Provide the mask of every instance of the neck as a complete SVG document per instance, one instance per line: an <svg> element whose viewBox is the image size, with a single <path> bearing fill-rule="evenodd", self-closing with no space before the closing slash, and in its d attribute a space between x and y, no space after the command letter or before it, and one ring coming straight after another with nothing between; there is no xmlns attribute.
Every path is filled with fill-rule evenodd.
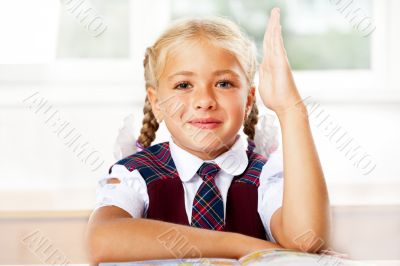
<svg viewBox="0 0 400 266"><path fill-rule="evenodd" d="M175 144L181 148L203 160L212 160L216 158L220 155L227 151L233 146L236 141L238 136L235 136L233 139L223 143L221 146L216 149L212 150L200 150L192 149L183 145L178 141L174 138L172 137L173 140Z"/></svg>

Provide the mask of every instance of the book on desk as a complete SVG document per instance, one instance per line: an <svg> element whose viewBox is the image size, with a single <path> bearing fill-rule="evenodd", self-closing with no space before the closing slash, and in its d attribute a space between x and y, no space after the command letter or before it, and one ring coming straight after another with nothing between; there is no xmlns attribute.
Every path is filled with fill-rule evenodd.
<svg viewBox="0 0 400 266"><path fill-rule="evenodd" d="M233 265L258 266L266 265L275 266L345 266L371 266L377 264L366 262L359 262L342 258L336 255L316 254L295 251L284 249L266 249L264 250L256 251L244 256L237 260L224 258L198 258L153 260L111 263L100 263L100 266L114 266L159 265L168 266L172 265L189 266L222 265L226 266Z"/></svg>

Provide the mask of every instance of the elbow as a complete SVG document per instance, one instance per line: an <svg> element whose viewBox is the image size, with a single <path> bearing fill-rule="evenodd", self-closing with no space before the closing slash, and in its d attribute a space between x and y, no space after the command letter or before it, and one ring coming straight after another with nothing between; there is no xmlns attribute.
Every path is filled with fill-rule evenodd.
<svg viewBox="0 0 400 266"><path fill-rule="evenodd" d="M328 249L328 245L322 242L318 242L314 243L307 243L295 244L290 247L292 249L296 251L309 253L313 253L318 254Z"/></svg>
<svg viewBox="0 0 400 266"><path fill-rule="evenodd" d="M106 225L106 224L102 223L98 225L93 225L89 226L89 230L87 230L86 235L85 242L87 257L91 265L97 265L100 263L109 262L142 260L142 254L135 252L127 251L126 244L122 243L118 237L117 238L111 229ZM133 251L138 250L133 247L132 248Z"/></svg>
<svg viewBox="0 0 400 266"><path fill-rule="evenodd" d="M323 231L308 230L308 231L298 234L287 237L282 245L283 247L288 249L292 249L296 251L311 253L320 253L325 250L329 249L329 233L322 230Z"/></svg>
<svg viewBox="0 0 400 266"><path fill-rule="evenodd" d="M110 258L110 254L108 254L110 250L111 249L107 248L107 244L105 240L106 238L102 236L101 232L98 232L99 230L95 228L92 228L87 232L86 237L86 244L87 256L90 263L90 265L97 265L102 262L107 262Z"/></svg>
<svg viewBox="0 0 400 266"><path fill-rule="evenodd" d="M329 242L327 234L313 234L312 237L303 241L300 241L294 245L297 250L309 253L319 253L325 250L329 249Z"/></svg>
<svg viewBox="0 0 400 266"><path fill-rule="evenodd" d="M321 222L313 222L305 223L301 226L295 226L285 227L286 230L283 230L284 240L283 244L285 248L292 249L302 252L313 253L320 253L329 249L330 249L330 223L331 225L330 219L325 219Z"/></svg>

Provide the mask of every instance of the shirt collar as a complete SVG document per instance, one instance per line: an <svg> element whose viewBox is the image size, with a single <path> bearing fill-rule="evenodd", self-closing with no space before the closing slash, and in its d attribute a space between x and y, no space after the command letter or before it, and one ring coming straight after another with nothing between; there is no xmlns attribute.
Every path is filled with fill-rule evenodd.
<svg viewBox="0 0 400 266"><path fill-rule="evenodd" d="M229 150L215 158L214 160L209 160L205 161L185 150L180 147L173 142L172 136L169 136L169 144L171 155L181 180L184 182L188 182L193 178L203 162L213 162L217 164L221 169L223 171L231 175L235 176L239 175L243 173L247 167L248 163L248 159L246 151L247 147L246 141L241 135L237 135L236 141Z"/></svg>

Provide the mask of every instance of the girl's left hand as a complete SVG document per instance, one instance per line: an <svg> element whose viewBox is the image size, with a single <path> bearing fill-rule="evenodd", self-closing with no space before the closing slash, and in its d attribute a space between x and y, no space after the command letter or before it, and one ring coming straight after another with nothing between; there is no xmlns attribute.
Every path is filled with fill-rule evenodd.
<svg viewBox="0 0 400 266"><path fill-rule="evenodd" d="M263 59L259 69L259 92L262 100L266 107L274 111L278 116L301 102L301 97L297 89L294 81L284 45L281 32L280 17L280 12L279 8L273 8L268 22L268 26L264 35L263 48Z"/></svg>

